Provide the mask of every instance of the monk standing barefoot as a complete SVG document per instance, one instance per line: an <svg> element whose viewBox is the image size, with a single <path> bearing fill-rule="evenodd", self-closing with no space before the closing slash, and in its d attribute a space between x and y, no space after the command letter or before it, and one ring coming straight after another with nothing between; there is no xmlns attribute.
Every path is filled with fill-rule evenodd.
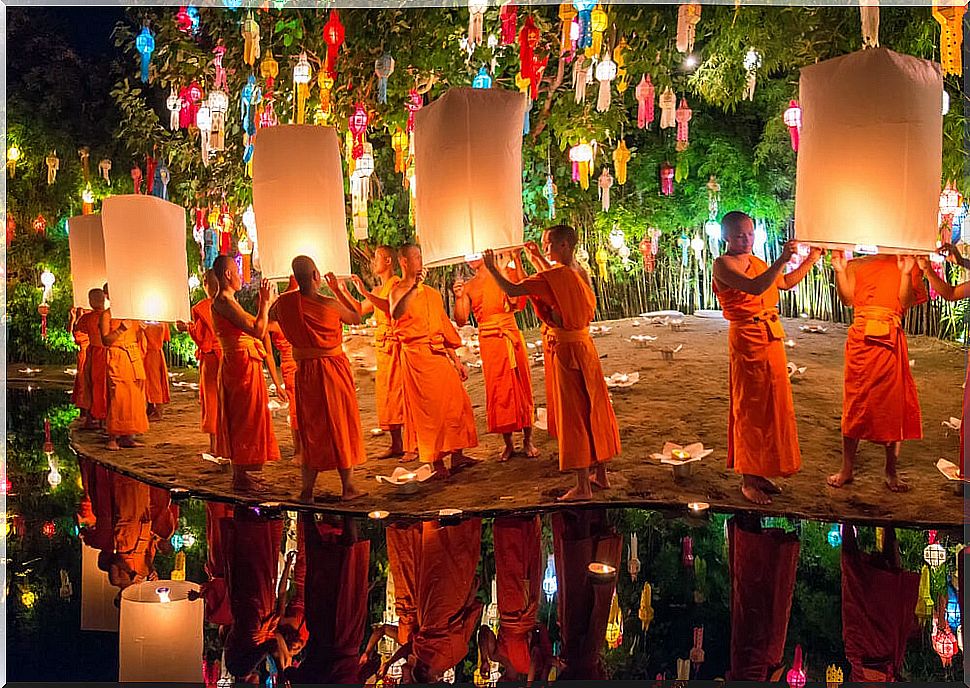
<svg viewBox="0 0 970 688"><path fill-rule="evenodd" d="M396 330L390 321L388 300L391 291L400 280L394 273L395 251L388 246L380 246L375 250L371 263L371 271L379 279L379 285L371 293L359 277L353 276L354 284L366 300L362 307L362 315L374 314L375 329L374 338L377 372L375 382L376 404L379 424L382 429L388 431L391 437L391 447L379 459L405 457L402 432L404 420L404 404L400 360L400 341Z"/></svg>
<svg viewBox="0 0 970 688"><path fill-rule="evenodd" d="M749 215L735 210L722 218L723 235L727 245L727 252L716 260L713 267L714 287L726 319L730 321L729 338L729 382L730 388L727 465L742 476L742 494L753 503L761 505L771 504L770 494L779 492L770 478L791 476L802 467L796 423L784 345L784 332L777 309L779 289L790 289L803 279L821 255L820 249L813 249L811 254L798 268L787 274L782 274L785 265L796 252L796 242L788 242L777 260L770 266L751 253L754 241L754 225Z"/></svg>
<svg viewBox="0 0 970 688"><path fill-rule="evenodd" d="M218 383L218 375L222 354L212 319L212 303L219 290L218 280L212 270L206 270L204 278L205 282L204 286L208 296L192 307L192 322L188 324L181 322L177 323L177 330L188 331L196 345L196 356L199 362L199 392L201 408L201 431L209 435L209 454L216 455L216 439L218 431L218 408L219 404Z"/></svg>
<svg viewBox="0 0 970 688"><path fill-rule="evenodd" d="M575 471L577 485L561 497L563 501L587 500L592 497L592 483L604 489L610 487L605 463L621 451L618 428L597 352L589 333L589 324L595 313L595 296L584 275L573 267L573 254L577 241L576 231L571 226L559 225L546 231L543 237L543 247L547 260L555 262L555 266L517 283L511 282L499 271L493 251L485 251L484 263L500 288L510 297L529 296L539 304L538 311L550 327L556 342L554 364L560 471Z"/></svg>
<svg viewBox="0 0 970 688"><path fill-rule="evenodd" d="M144 359L146 374L145 394L148 405L148 417L150 421L160 421L162 416L162 406L170 402L170 391L167 366L165 360L163 349L164 342L171 340L170 329L168 323L145 323L142 330L144 338Z"/></svg>
<svg viewBox="0 0 970 688"><path fill-rule="evenodd" d="M454 352L461 345L461 340L444 310L440 293L423 284L423 262L420 248L411 244L402 248L399 256L402 278L390 291L389 303L391 322L401 341L401 376L404 392L405 431L412 441L405 440L405 446L417 445L420 461L433 463L436 473L442 476L449 474L443 458L450 454L453 469L473 462L462 454L465 448L477 446L478 442L471 402L462 382L467 378L467 371Z"/></svg>
<svg viewBox="0 0 970 688"><path fill-rule="evenodd" d="M885 445L885 482L890 491L899 492L910 489L897 475L897 464L902 440L922 438L921 414L916 387L910 370L907 341L901 325L902 316L909 307L926 300L927 296L918 272L914 274L915 260L912 256L875 256L846 261L844 253L834 251L831 256L839 295L843 303L854 308L854 321L848 332L845 349L844 389L842 423L843 459L841 471L828 478L828 485L836 487L852 482L855 458L860 439Z"/></svg>
<svg viewBox="0 0 970 688"><path fill-rule="evenodd" d="M239 273L232 257L220 255L212 266L220 286L212 306L214 328L223 353L219 374L219 451L227 453L232 465L234 490L257 491L263 488L263 482L255 476L266 462L279 460L280 454L273 430L268 403L269 399L262 372L267 353L264 345L270 289L269 283L264 280L260 287L258 315L255 319L236 302L235 294L241 286Z"/></svg>
<svg viewBox="0 0 970 688"><path fill-rule="evenodd" d="M322 470L337 470L342 484L341 500L348 501L364 494L353 485L352 472L354 467L363 463L366 459L353 373L348 359L342 348L342 324L358 324L361 318L355 304L331 272L326 276L327 285L337 298L324 297L318 293L323 281L312 259L299 255L292 263L293 272L299 285L299 291L288 291L280 296L269 311L269 319L279 324L283 334L293 346L293 355L297 363L296 380L296 402L299 415L298 432L303 450L301 501L311 502L318 472Z"/></svg>
<svg viewBox="0 0 970 688"><path fill-rule="evenodd" d="M453 289L456 298L455 319L459 326L464 326L473 312L478 326L482 365L485 381L487 426L490 433L502 434L505 446L498 461L507 461L514 452L513 433L521 431L523 435L523 450L529 458L537 457L540 451L532 444L533 398L529 359L524 339L515 319L515 312L523 308L526 300L522 297L509 299L484 267L484 262L479 258L468 263L477 274L467 282L455 282ZM508 268L509 259L503 258L499 270L511 281L518 282L526 277L519 267Z"/></svg>
<svg viewBox="0 0 970 688"><path fill-rule="evenodd" d="M107 348L107 416L108 450L115 451L123 447L127 448L143 446L133 438L149 430L144 389L146 376L138 336L141 326L139 321L113 319L109 308L101 313L101 340Z"/></svg>
<svg viewBox="0 0 970 688"><path fill-rule="evenodd" d="M77 370L72 391L72 401L81 412L81 418L86 426L89 422L90 394L83 371L85 367L87 356L87 350L90 343L90 337L87 332L77 327L78 323L85 313L85 309L78 307L69 309L69 317L67 329L72 335L75 343L78 347L76 370Z"/></svg>
<svg viewBox="0 0 970 688"><path fill-rule="evenodd" d="M107 415L107 352L101 336L101 320L105 302L105 295L102 289L92 289L87 293L92 310L80 316L74 326L76 331L87 335L88 345L83 367L78 373L84 380L85 399L88 411L84 429L92 430L102 428Z"/></svg>
<svg viewBox="0 0 970 688"><path fill-rule="evenodd" d="M277 396L281 399L285 398L288 403L288 422L294 447L294 461L299 464L302 460L302 450L298 428L299 424L297 410L296 379L297 364L293 355L293 346L287 339L277 323L271 322L268 327L269 336L273 347L280 353L280 362L279 371L283 385L277 385ZM291 274L286 292L298 290L298 285L295 279Z"/></svg>

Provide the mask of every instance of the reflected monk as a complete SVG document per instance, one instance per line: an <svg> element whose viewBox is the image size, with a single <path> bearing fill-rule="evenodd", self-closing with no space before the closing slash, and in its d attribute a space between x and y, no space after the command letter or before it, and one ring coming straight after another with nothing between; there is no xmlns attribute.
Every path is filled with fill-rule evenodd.
<svg viewBox="0 0 970 688"><path fill-rule="evenodd" d="M498 461L506 461L511 458L514 448L512 436L514 432L523 432L523 451L528 458L536 458L540 453L532 442L532 430L534 407L529 358L524 338L516 323L515 314L525 306L525 297L509 298L484 267L484 261L480 258L468 261L476 275L467 282L456 281L453 287L455 298L455 320L460 327L466 325L472 312L477 322L483 374L485 381L487 432L503 435L504 446ZM526 276L515 261L509 268L509 259L503 256L499 269L509 281L521 282Z"/></svg>
<svg viewBox="0 0 970 688"><path fill-rule="evenodd" d="M142 328L144 347L143 352L146 375L145 394L148 405L148 415L149 421L159 421L162 417L162 406L171 402L167 367L163 349L164 342L170 341L171 337L169 325L165 323L145 323Z"/></svg>
<svg viewBox="0 0 970 688"><path fill-rule="evenodd" d="M731 584L730 606L731 614L730 668L726 678L730 681L776 682L780 679L784 670L783 659L795 583L800 547L797 534L777 529L761 529L760 517L754 515L732 517L728 522L728 547Z"/></svg>
<svg viewBox="0 0 970 688"><path fill-rule="evenodd" d="M907 641L913 629L919 592L920 574L903 570L894 527L885 530L881 552L871 554L860 552L854 527L846 524L843 528L841 568L842 572L842 627L846 658L851 664L851 682L892 682L899 680L905 657Z"/></svg>
<svg viewBox="0 0 970 688"><path fill-rule="evenodd" d="M83 377L84 400L87 404L87 417L83 428L89 430L102 428L107 415L107 350L101 335L101 320L105 304L105 295L103 289L91 289L88 294L91 310L79 317L74 326L75 331L87 335L88 345L83 370L79 369L78 375Z"/></svg>
<svg viewBox="0 0 970 688"><path fill-rule="evenodd" d="M227 570L227 554L223 534L226 529L225 522L233 519L233 505L220 502L206 501L206 561L204 567L207 578L206 582L202 583L198 592L192 591L188 594L190 600L202 598L205 604L205 620L210 623L226 627L232 623L232 613L228 593Z"/></svg>
<svg viewBox="0 0 970 688"><path fill-rule="evenodd" d="M199 396L201 407L201 431L209 436L209 455L216 455L216 439L218 431L218 410L219 404L218 375L222 354L212 318L212 303L219 290L218 281L213 270L206 270L204 277L204 288L208 296L192 307L192 323L177 322L177 329L181 332L188 331L196 345L196 357L199 363Z"/></svg>
<svg viewBox="0 0 970 688"><path fill-rule="evenodd" d="M784 343L785 334L778 311L779 289L791 290L807 275L821 255L821 250L813 248L809 256L794 270L783 275L785 266L796 252L797 244L793 241L786 243L778 259L770 266L752 253L754 242L754 224L748 214L732 210L721 219L723 237L727 244L727 252L715 260L713 267L713 287L723 310L724 317L729 321L729 388L728 449L727 466L742 476L741 492L746 499L756 504L767 505L781 489L770 478L791 476L801 469L801 456L798 442L796 421Z"/></svg>
<svg viewBox="0 0 970 688"><path fill-rule="evenodd" d="M280 456L268 406L268 394L262 372L267 355L263 341L266 333L270 290L269 283L264 280L259 289L259 313L255 319L236 302L235 294L241 286L240 275L232 257L221 255L215 261L213 269L219 282L219 292L213 300L212 308L214 329L223 353L218 382L220 403L218 448L221 455L227 454L232 464L234 489L242 491L259 491L263 489L263 481L255 476L266 462L279 460Z"/></svg>
<svg viewBox="0 0 970 688"><path fill-rule="evenodd" d="M134 437L149 430L144 389L146 375L138 338L141 325L138 321L113 319L109 308L100 314L101 340L107 348L107 417L106 421L108 440L106 447L109 451L144 446L141 442L135 441ZM108 296L107 283L102 291Z"/></svg>
<svg viewBox="0 0 970 688"><path fill-rule="evenodd" d="M288 404L288 423L294 447L294 461L299 464L302 460L302 448L298 428L299 424L297 410L296 379L297 364L293 355L293 347L276 322L270 322L268 328L269 336L273 346L279 353L280 357L279 371L282 381L282 390L277 385L277 396L281 399L285 398ZM285 293L294 291L299 288L295 278L291 274Z"/></svg>
<svg viewBox="0 0 970 688"><path fill-rule="evenodd" d="M76 371L72 392L72 402L81 412L81 419L86 427L90 422L89 412L91 401L90 392L83 372L86 364L87 350L90 343L90 335L85 331L77 327L78 322L86 312L84 308L79 307L69 309L69 316L67 330L71 334L78 349L77 356Z"/></svg>
<svg viewBox="0 0 970 688"><path fill-rule="evenodd" d="M341 501L349 501L365 494L355 487L352 480L353 468L366 460L353 372L342 346L343 324L359 324L361 318L356 303L332 273L327 273L326 282L335 297L325 297L318 293L323 281L313 260L306 256L297 256L291 265L300 290L281 294L268 312L269 320L278 324L283 334L292 345L297 368L295 379L298 420L297 430L302 448L302 480L301 501L312 502L318 471L337 470L342 486Z"/></svg>
<svg viewBox="0 0 970 688"><path fill-rule="evenodd" d="M499 271L493 251L485 251L484 263L500 288L510 297L530 296L540 304L537 313L548 321L555 344L553 357L560 470L575 472L576 485L560 498L563 502L592 499L592 484L604 490L610 487L605 464L621 450L618 428L597 352L589 333L589 325L595 313L595 296L584 274L573 267L577 233L573 227L560 225L548 229L543 236L546 260L555 261L556 265L516 283L511 282Z"/></svg>
<svg viewBox="0 0 970 688"><path fill-rule="evenodd" d="M957 285L952 285L939 277L933 269L929 259L925 257L918 257L917 260L920 271L940 297L948 301L955 301L970 298L970 281L964 282ZM965 467L966 441L965 430L968 419L967 415L970 408L970 366L970 352L968 352L968 363L964 381L962 411L962 423L960 429L959 474L964 479L968 478ZM945 244L938 250L946 256L947 260L966 269L970 269L970 260L962 256L959 250L951 244Z"/></svg>
<svg viewBox="0 0 970 688"><path fill-rule="evenodd" d="M371 292L357 275L351 277L356 287L366 300L362 307L363 317L373 312L375 325L374 340L377 371L375 379L375 392L378 421L381 428L391 435L391 447L378 459L399 458L403 460L413 459L405 454L402 430L404 422L404 395L401 377L400 340L396 329L389 318L389 300L391 291L400 280L394 273L395 251L390 246L377 246L371 261L371 271L379 281L378 286Z"/></svg>
<svg viewBox="0 0 970 688"><path fill-rule="evenodd" d="M114 512L113 517L113 552L108 569L110 584L123 589L133 584L158 578L153 564L156 550L156 538L152 531L151 502L151 491L148 485L119 474L113 474L111 482Z"/></svg>
<svg viewBox="0 0 970 688"><path fill-rule="evenodd" d="M840 301L854 309L854 318L847 335L845 350L842 425L842 470L828 477L828 484L835 488L853 482L855 458L861 439L885 446L885 484L893 492L907 491L909 487L896 473L902 440L922 438L921 414L916 386L910 369L907 340L901 325L903 313L909 308L928 299L913 257L884 255L865 257L847 261L844 252L834 250L831 255Z"/></svg>
<svg viewBox="0 0 970 688"><path fill-rule="evenodd" d="M406 447L416 447L421 462L432 463L438 476L447 476L449 471L444 462L444 456L451 455L451 470L475 463L463 454L464 449L477 446L478 441L471 401L462 383L468 376L467 370L456 354L456 349L461 346L461 339L445 312L440 293L423 284L424 272L421 251L418 246L409 245L402 248L398 256L403 278L390 289L389 307L391 323L401 341L401 377L404 393Z"/></svg>

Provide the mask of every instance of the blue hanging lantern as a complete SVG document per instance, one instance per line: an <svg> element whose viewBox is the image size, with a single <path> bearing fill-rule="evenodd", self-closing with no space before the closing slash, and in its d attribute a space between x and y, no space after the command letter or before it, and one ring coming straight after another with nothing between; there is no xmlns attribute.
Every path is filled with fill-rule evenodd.
<svg viewBox="0 0 970 688"><path fill-rule="evenodd" d="M593 10L597 3L593 0L574 0L573 5L578 14L579 36L577 40L577 48L588 48L592 46L591 16Z"/></svg>
<svg viewBox="0 0 970 688"><path fill-rule="evenodd" d="M550 173L547 177L544 189L544 194L547 200L548 208L548 215L550 220L554 220L556 215L555 197L556 193L555 185L554 185L552 176Z"/></svg>
<svg viewBox="0 0 970 688"><path fill-rule="evenodd" d="M489 89L492 85L492 78L484 66L482 66L472 82L472 87L476 89Z"/></svg>
<svg viewBox="0 0 970 688"><path fill-rule="evenodd" d="M958 593L952 585L947 585L947 600L945 614L946 622L954 632L961 626L962 621Z"/></svg>
<svg viewBox="0 0 970 688"><path fill-rule="evenodd" d="M236 11L240 8L242 4L242 0L223 0L223 3L226 8L232 11Z"/></svg>
<svg viewBox="0 0 970 688"><path fill-rule="evenodd" d="M183 548L184 542L183 535L179 532L175 532L171 538L171 543L175 551L179 551Z"/></svg>
<svg viewBox="0 0 970 688"><path fill-rule="evenodd" d="M204 230L204 245L205 259L204 263L206 269L211 269L219 253L219 247L215 229L208 225Z"/></svg>
<svg viewBox="0 0 970 688"><path fill-rule="evenodd" d="M533 101L530 99L527 100L528 106L524 113L523 132L524 136L530 134L530 114L533 108Z"/></svg>
<svg viewBox="0 0 970 688"><path fill-rule="evenodd" d="M191 23L191 31L193 35L198 33L200 26L200 18L198 8L190 4L187 8L186 12Z"/></svg>
<svg viewBox="0 0 970 688"><path fill-rule="evenodd" d="M255 135L255 123L254 112L252 106L254 102L257 102L254 97L257 91L255 75L250 75L246 83L241 91L240 100L240 116L244 133L250 136Z"/></svg>
<svg viewBox="0 0 970 688"><path fill-rule="evenodd" d="M149 67L152 54L155 49L155 42L154 37L146 25L136 38L136 48L141 55L141 82L147 83L149 76Z"/></svg>
<svg viewBox="0 0 970 688"><path fill-rule="evenodd" d="M168 200L168 185L170 181L170 172L164 160L163 159L155 169L152 192L153 195L164 200Z"/></svg>
<svg viewBox="0 0 970 688"><path fill-rule="evenodd" d="M842 545L843 538L842 537L841 527L837 524L833 524L827 534L827 541L832 548L836 548Z"/></svg>
<svg viewBox="0 0 970 688"><path fill-rule="evenodd" d="M379 104L387 104L387 89L389 76L393 73L395 66L395 62L393 58L390 54L384 54L375 61L375 72L378 77L378 93L377 100Z"/></svg>

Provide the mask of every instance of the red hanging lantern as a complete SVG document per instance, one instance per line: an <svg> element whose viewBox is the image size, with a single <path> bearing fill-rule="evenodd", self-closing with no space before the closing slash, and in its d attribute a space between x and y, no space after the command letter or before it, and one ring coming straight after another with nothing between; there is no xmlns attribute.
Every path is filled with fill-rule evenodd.
<svg viewBox="0 0 970 688"><path fill-rule="evenodd" d="M335 78L336 72L336 61L339 50L344 41L345 35L345 28L341 22L337 9L332 9L327 21L323 28L323 38L327 45L327 61L326 65L327 71L331 78Z"/></svg>
<svg viewBox="0 0 970 688"><path fill-rule="evenodd" d="M45 418L44 423L44 429L45 439L43 447L43 450L45 454L53 453L54 449L51 434L51 427L49 418Z"/></svg>
<svg viewBox="0 0 970 688"><path fill-rule="evenodd" d="M423 107L423 98L419 92L415 89L411 89L409 92L408 100L405 106L408 112L406 131L407 134L411 134L414 130L414 117L416 112Z"/></svg>
<svg viewBox="0 0 970 688"><path fill-rule="evenodd" d="M540 61L535 55L535 50L539 43L541 36L539 29L535 25L531 14L527 16L519 35L520 61L520 70L522 77L529 79L530 83L530 96L534 101L538 96L538 88L542 73L548 61L548 56Z"/></svg>
<svg viewBox="0 0 970 688"><path fill-rule="evenodd" d="M33 230L38 234L43 234L46 232L46 228L47 224L46 219L42 214L38 214L38 216L34 220L32 224Z"/></svg>
<svg viewBox="0 0 970 688"><path fill-rule="evenodd" d="M176 15L175 22L177 29L183 33L187 33L191 32L193 25L192 19L188 13L187 6L179 6L179 9Z"/></svg>
<svg viewBox="0 0 970 688"><path fill-rule="evenodd" d="M785 125L789 128L792 149L797 153L799 146L799 142L801 123L801 109L796 100L790 100L789 106L785 111L783 117Z"/></svg>
<svg viewBox="0 0 970 688"><path fill-rule="evenodd" d="M807 675L803 668L803 663L802 650L800 645L796 645L794 659L792 669L787 673L786 678L790 688L804 688L807 682Z"/></svg>
<svg viewBox="0 0 970 688"><path fill-rule="evenodd" d="M352 156L355 161L363 155L363 147L364 137L369 119L366 109L362 103L357 103L353 112L348 121L348 127L353 136L354 145L352 151Z"/></svg>
<svg viewBox="0 0 970 688"><path fill-rule="evenodd" d="M673 195L674 189L674 183L675 169L673 165L665 161L660 166L660 193L665 196Z"/></svg>
<svg viewBox="0 0 970 688"><path fill-rule="evenodd" d="M143 174L140 168L136 165L134 165L131 170L131 175L133 182L134 194L141 194L142 192L141 186L143 178Z"/></svg>
<svg viewBox="0 0 970 688"><path fill-rule="evenodd" d="M56 532L56 524L52 521L46 521L42 527L42 532L47 538L51 539L55 536Z"/></svg>
<svg viewBox="0 0 970 688"><path fill-rule="evenodd" d="M694 564L694 556L692 546L692 538L689 536L685 536L682 540L682 564L684 568L693 568Z"/></svg>
<svg viewBox="0 0 970 688"><path fill-rule="evenodd" d="M145 174L146 190L146 194L152 194L154 186L154 179L157 162L151 155L146 155L146 170Z"/></svg>
<svg viewBox="0 0 970 688"><path fill-rule="evenodd" d="M949 667L957 651L957 640L949 626L945 620L939 621L934 617L932 641L933 648L939 656L944 667ZM945 610L945 603L943 607Z"/></svg>
<svg viewBox="0 0 970 688"><path fill-rule="evenodd" d="M510 45L515 42L516 35L517 13L517 7L515 3L510 1L503 4L500 9L499 14L501 25L501 37L502 45Z"/></svg>
<svg viewBox="0 0 970 688"><path fill-rule="evenodd" d="M6 221L6 241L8 245L13 239L15 235L16 227L16 222L14 218L11 214L8 214Z"/></svg>

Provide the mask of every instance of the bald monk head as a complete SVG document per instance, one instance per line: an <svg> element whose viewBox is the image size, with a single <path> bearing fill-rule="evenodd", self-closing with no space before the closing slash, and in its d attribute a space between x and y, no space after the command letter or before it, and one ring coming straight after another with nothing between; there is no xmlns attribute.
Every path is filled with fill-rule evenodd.
<svg viewBox="0 0 970 688"><path fill-rule="evenodd" d="M727 243L728 253L735 255L745 255L751 253L754 243L754 223L751 217L742 211L731 211L723 216L721 222L723 240Z"/></svg>
<svg viewBox="0 0 970 688"><path fill-rule="evenodd" d="M314 294L319 291L322 281L320 274L312 258L302 255L293 259L291 266L293 274L299 287L301 294L308 295Z"/></svg>
<svg viewBox="0 0 970 688"><path fill-rule="evenodd" d="M214 298L218 294L219 288L219 283L214 270L209 269L205 271L203 280L206 293L210 298Z"/></svg>
<svg viewBox="0 0 970 688"><path fill-rule="evenodd" d="M547 259L561 265L571 266L573 262L573 254L578 242L578 235L575 229L568 225L556 225L545 230L542 239L542 248Z"/></svg>
<svg viewBox="0 0 970 688"><path fill-rule="evenodd" d="M423 271L423 262L421 250L419 246L412 244L406 244L399 251L398 259L404 281L410 281L413 279L421 279Z"/></svg>
<svg viewBox="0 0 970 688"><path fill-rule="evenodd" d="M393 275L396 252L392 247L385 245L380 245L375 250L370 263L372 273L377 276L386 279Z"/></svg>
<svg viewBox="0 0 970 688"><path fill-rule="evenodd" d="M89 303L93 311L94 310L103 310L105 303L105 294L103 290L95 288L88 291L88 295Z"/></svg>
<svg viewBox="0 0 970 688"><path fill-rule="evenodd" d="M234 293L241 287L241 278L236 264L234 259L227 255L218 255L213 264L212 270L216 277L219 285L219 290L229 290Z"/></svg>

